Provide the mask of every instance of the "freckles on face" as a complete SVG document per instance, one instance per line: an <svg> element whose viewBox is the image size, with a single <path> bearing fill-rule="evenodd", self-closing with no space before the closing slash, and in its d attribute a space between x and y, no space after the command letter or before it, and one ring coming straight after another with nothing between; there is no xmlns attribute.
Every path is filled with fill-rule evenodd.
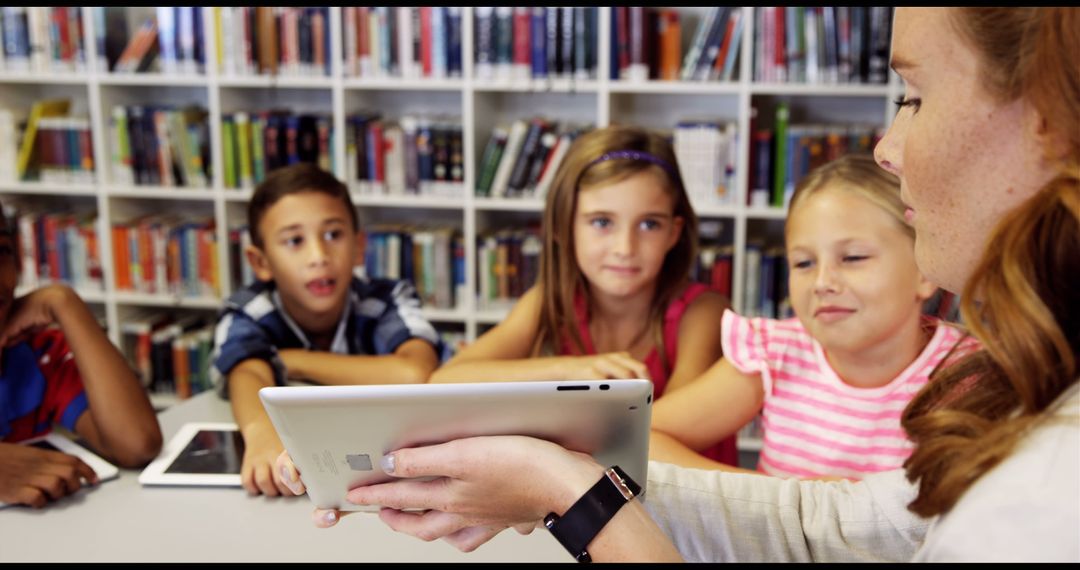
<svg viewBox="0 0 1080 570"><path fill-rule="evenodd" d="M902 198L914 212L912 223L917 232L916 249L918 264L928 278L953 291L960 291L982 254L988 234L1002 215L1038 190L1033 184L1032 147L1025 134L1025 110L1022 101L1002 102L990 94L980 74L980 59L951 22L951 10L905 8L897 10L893 43L893 61L905 83L905 99L918 99L919 106L902 108L891 132L902 141L886 140L887 151L901 156L893 159L902 181Z"/></svg>

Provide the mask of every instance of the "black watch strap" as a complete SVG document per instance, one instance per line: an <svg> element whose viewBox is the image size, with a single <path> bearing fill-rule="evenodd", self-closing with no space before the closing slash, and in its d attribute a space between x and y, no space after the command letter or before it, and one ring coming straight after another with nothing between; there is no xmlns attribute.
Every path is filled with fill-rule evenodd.
<svg viewBox="0 0 1080 570"><path fill-rule="evenodd" d="M544 520L545 525L562 545L580 562L590 562L591 558L587 551L588 545L622 506L641 493L641 488L619 466L612 466L606 470L601 479L560 517L554 513L549 513Z"/></svg>

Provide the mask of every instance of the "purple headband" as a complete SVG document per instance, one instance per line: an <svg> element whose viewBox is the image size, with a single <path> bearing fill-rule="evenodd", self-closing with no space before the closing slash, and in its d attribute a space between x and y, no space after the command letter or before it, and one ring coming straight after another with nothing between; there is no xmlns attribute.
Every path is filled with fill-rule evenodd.
<svg viewBox="0 0 1080 570"><path fill-rule="evenodd" d="M672 179L677 181L680 179L677 171L671 164L647 152L635 150L619 150L605 153L590 163L587 168L599 163L611 160L624 159L642 161L651 163L661 167L670 175Z"/></svg>

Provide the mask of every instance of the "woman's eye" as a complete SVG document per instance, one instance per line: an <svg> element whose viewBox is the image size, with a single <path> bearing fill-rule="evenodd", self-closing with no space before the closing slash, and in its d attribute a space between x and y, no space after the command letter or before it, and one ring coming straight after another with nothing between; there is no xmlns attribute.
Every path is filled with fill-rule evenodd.
<svg viewBox="0 0 1080 570"><path fill-rule="evenodd" d="M868 258L868 256L860 255L851 255L842 257L845 263L853 263L858 262L864 260Z"/></svg>
<svg viewBox="0 0 1080 570"><path fill-rule="evenodd" d="M902 96L893 101L897 108L897 114L903 107L912 107L913 112L917 112L921 106L921 98L906 98Z"/></svg>
<svg viewBox="0 0 1080 570"><path fill-rule="evenodd" d="M302 242L302 238L297 236L298 237L291 237L284 240L285 245L290 248L299 246Z"/></svg>
<svg viewBox="0 0 1080 570"><path fill-rule="evenodd" d="M805 269L809 268L812 264L812 262L808 260L804 260L800 261L796 261L792 263L792 267L798 269Z"/></svg>
<svg viewBox="0 0 1080 570"><path fill-rule="evenodd" d="M660 222L656 220L643 220L641 223L641 228L645 230L654 230L660 228L661 226Z"/></svg>
<svg viewBox="0 0 1080 570"><path fill-rule="evenodd" d="M324 239L328 241L334 241L340 238L343 234L342 230L338 229L333 230L329 230L324 233Z"/></svg>
<svg viewBox="0 0 1080 570"><path fill-rule="evenodd" d="M589 223L594 227L601 229L609 228L612 223L610 219L606 218L600 217L591 219Z"/></svg>

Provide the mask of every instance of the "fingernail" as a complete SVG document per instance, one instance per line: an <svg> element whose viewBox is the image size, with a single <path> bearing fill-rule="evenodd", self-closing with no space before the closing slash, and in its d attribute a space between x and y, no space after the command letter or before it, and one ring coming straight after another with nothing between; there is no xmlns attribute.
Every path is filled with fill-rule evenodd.
<svg viewBox="0 0 1080 570"><path fill-rule="evenodd" d="M331 525L337 523L337 515L335 511L331 510L326 512L323 516L325 522Z"/></svg>
<svg viewBox="0 0 1080 570"><path fill-rule="evenodd" d="M384 455L380 461L380 466L385 473L391 474L395 471L395 460L393 455Z"/></svg>
<svg viewBox="0 0 1080 570"><path fill-rule="evenodd" d="M286 482L287 484L292 482L292 478L289 470L285 465L281 469L281 473L282 481Z"/></svg>

